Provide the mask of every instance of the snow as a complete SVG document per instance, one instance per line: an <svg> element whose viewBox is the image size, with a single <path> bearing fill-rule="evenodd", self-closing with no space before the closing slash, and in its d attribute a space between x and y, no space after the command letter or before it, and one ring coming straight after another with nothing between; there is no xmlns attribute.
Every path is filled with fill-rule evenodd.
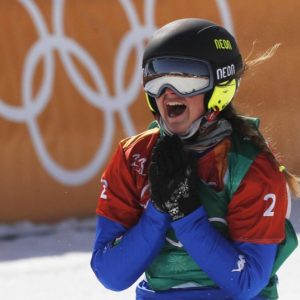
<svg viewBox="0 0 300 300"><path fill-rule="evenodd" d="M41 224L37 225L28 222L24 222L12 225L0 225L0 299L7 300L81 300L85 299L94 300L113 300L134 299L135 290L134 286L126 291L119 293L106 290L97 280L90 267L90 261L95 229L95 218L81 220L69 219L54 225Z"/></svg>
<svg viewBox="0 0 300 300"><path fill-rule="evenodd" d="M93 244L95 225L94 217L82 220L69 219L54 225L42 224L37 225L29 222L24 222L12 225L0 224L0 298L4 300L81 300L85 299L94 300L126 300L135 299L135 285L123 292L114 292L106 290L97 280L90 268L91 249ZM279 294L281 300L289 300L298 299L300 294L300 286L298 282L300 275L300 249L297 249L289 258L278 273L279 277ZM293 207L291 218L300 240L300 201L295 201Z"/></svg>

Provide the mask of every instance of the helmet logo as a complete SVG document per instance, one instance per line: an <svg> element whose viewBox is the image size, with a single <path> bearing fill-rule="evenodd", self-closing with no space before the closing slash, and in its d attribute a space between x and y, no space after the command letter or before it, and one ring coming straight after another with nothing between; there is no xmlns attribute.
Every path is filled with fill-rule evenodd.
<svg viewBox="0 0 300 300"><path fill-rule="evenodd" d="M214 39L214 42L217 49L226 50L232 50L232 46L230 40L226 39Z"/></svg>
<svg viewBox="0 0 300 300"><path fill-rule="evenodd" d="M216 70L217 80L221 80L236 74L235 69L235 65L233 64L230 65L226 66L222 68L219 68Z"/></svg>

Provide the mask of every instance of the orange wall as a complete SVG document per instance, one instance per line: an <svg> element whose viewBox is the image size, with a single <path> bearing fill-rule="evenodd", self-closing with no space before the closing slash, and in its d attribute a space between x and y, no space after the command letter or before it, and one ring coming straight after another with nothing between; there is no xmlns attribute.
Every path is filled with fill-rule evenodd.
<svg viewBox="0 0 300 300"><path fill-rule="evenodd" d="M151 118L140 85L140 60L145 42L155 28L177 18L192 17L203 17L232 28L245 57L251 52L253 41L256 41L255 52L259 53L277 43L282 43L275 57L261 66L257 71L244 79L235 103L240 109L261 118L261 124L264 134L272 139L274 146L281 154L286 165L293 172L300 173L299 141L298 102L298 93L300 61L299 19L300 1L288 0L283 4L279 0L225 1L201 0L118 1L76 0L61 1L56 7L51 0L27 1L8 1L0 1L0 36L1 40L0 55L0 189L0 222L11 222L26 219L34 221L53 221L72 216L82 217L94 214L99 186L100 175L119 139L145 129ZM220 4L225 5L220 12Z"/></svg>

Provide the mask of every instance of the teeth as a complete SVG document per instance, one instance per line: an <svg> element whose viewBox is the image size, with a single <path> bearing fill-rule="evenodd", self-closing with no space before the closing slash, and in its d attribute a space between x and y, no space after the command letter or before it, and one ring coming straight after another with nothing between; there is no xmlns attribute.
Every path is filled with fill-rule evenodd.
<svg viewBox="0 0 300 300"><path fill-rule="evenodd" d="M172 106L185 105L179 102L170 102L166 104Z"/></svg>

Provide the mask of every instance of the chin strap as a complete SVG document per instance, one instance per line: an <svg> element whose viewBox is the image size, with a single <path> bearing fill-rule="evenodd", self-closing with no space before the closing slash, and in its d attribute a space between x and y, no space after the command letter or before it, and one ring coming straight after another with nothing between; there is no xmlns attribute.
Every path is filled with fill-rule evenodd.
<svg viewBox="0 0 300 300"><path fill-rule="evenodd" d="M220 113L220 111L209 110L205 115L206 116L204 116L207 121L207 122L211 122L216 120L218 117Z"/></svg>

